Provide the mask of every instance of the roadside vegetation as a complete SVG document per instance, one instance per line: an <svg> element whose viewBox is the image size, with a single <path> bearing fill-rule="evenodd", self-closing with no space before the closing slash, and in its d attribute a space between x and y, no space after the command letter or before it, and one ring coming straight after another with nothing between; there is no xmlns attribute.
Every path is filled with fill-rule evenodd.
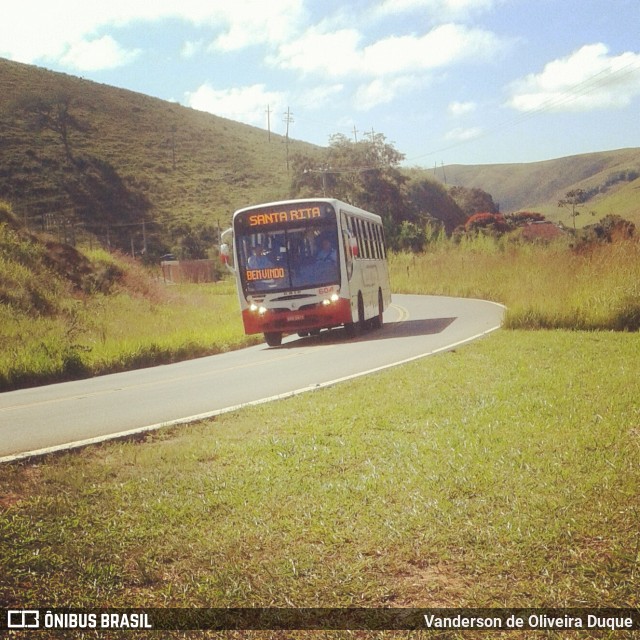
<svg viewBox="0 0 640 640"><path fill-rule="evenodd" d="M233 281L223 275L218 283L173 285L165 283L160 272L122 255L113 255L101 249L78 250L49 238L28 233L7 204L0 203L0 390L101 374L213 354L254 343L261 338L244 335ZM448 238L441 232L428 239L425 251L390 253L391 277L395 292L486 298L507 305L505 328L637 331L640 327L640 245L636 237L612 238L564 236L552 242L525 242L517 231L497 237L489 228Z"/></svg>
<svg viewBox="0 0 640 640"><path fill-rule="evenodd" d="M392 280L395 292L472 297L492 300L507 305L504 328L630 331L640 330L640 242L635 238L621 241L576 243L572 235L549 243L518 242L510 235L497 239L491 236L476 235L464 238L458 243L445 240L428 245L428 250L420 254L400 253L391 256Z"/></svg>
<svg viewBox="0 0 640 640"><path fill-rule="evenodd" d="M640 421L639 244L635 238L578 242L574 236L547 243L527 243L513 235L498 236L486 230L453 238L433 237L424 253L392 253L390 260L395 291L490 298L507 304L506 329L463 349L287 401L248 409L191 426L157 432L135 442L110 443L33 463L0 467L0 599L6 606L151 607L359 606L364 607L640 607ZM6 205L1 229L3 379L15 381L77 376L210 353L244 344L233 283L167 286L139 265L100 250L76 251L26 234ZM300 631L279 637L316 637ZM127 638L149 636L127 631Z"/></svg>
<svg viewBox="0 0 640 640"><path fill-rule="evenodd" d="M640 541L638 528L640 472L640 370L638 333L542 331L502 331L459 350L275 404L251 408L188 427L158 432L142 441L110 443L35 463L0 467L0 599L6 606L149 607L379 607L639 607ZM283 633L276 637L316 638L314 633ZM335 633L323 637L365 637ZM539 638L541 631L517 636ZM128 631L126 637L148 637Z"/></svg>
<svg viewBox="0 0 640 640"><path fill-rule="evenodd" d="M27 232L6 204L0 204L0 390L102 374L212 354L250 344L253 339L244 335L237 311L237 296L232 282L228 280L204 284L167 285L158 269L152 270L125 256L111 254L101 249L81 251L47 237L40 237Z"/></svg>

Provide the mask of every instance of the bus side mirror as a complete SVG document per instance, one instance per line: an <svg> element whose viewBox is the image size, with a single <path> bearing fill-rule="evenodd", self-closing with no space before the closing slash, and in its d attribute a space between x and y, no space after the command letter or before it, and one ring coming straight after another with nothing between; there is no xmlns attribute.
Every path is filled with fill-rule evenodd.
<svg viewBox="0 0 640 640"><path fill-rule="evenodd" d="M232 236L233 230L231 227L221 234L221 243L219 249L221 262L225 265L228 270L235 273L235 269L232 263L232 255L231 248L229 244L224 238L228 236Z"/></svg>

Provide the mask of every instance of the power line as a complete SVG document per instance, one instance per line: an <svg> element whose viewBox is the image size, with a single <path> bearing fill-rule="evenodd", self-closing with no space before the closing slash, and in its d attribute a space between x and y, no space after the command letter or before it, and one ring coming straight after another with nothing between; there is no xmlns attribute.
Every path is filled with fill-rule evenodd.
<svg viewBox="0 0 640 640"><path fill-rule="evenodd" d="M636 61L632 61L614 72L610 73L605 69L573 86L560 94L545 101L540 105L527 110L521 115L491 127L473 140L487 137L495 132L521 123L536 116L573 101L613 81L618 81L631 74L640 71L640 66ZM409 159L410 162L431 155L469 144L472 140L462 140ZM604 78L602 74L607 74Z"/></svg>

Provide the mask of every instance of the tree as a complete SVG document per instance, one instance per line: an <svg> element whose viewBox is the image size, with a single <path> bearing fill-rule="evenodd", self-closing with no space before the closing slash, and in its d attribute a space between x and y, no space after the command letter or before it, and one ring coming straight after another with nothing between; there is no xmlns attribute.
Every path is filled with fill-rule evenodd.
<svg viewBox="0 0 640 640"><path fill-rule="evenodd" d="M499 207L495 203L491 195L483 190L478 188L468 188L460 186L453 186L449 192L451 196L461 209L467 219L475 214L485 212L495 214L499 213Z"/></svg>
<svg viewBox="0 0 640 640"><path fill-rule="evenodd" d="M71 130L84 131L88 129L71 111L75 103L71 94L63 89L49 95L37 93L25 95L19 102L18 108L24 112L31 118L33 126L38 130L50 130L59 136L64 148L66 157L73 162L70 139Z"/></svg>
<svg viewBox="0 0 640 640"><path fill-rule="evenodd" d="M293 196L306 197L321 195L335 197L349 203L375 212L382 216L388 233L392 237L397 234L399 225L406 216L406 202L403 195L402 188L407 179L398 167L405 156L387 142L384 135L372 133L359 142L353 142L342 134L332 135L328 149L322 157L298 155L293 158L291 190Z"/></svg>
<svg viewBox="0 0 640 640"><path fill-rule="evenodd" d="M425 224L435 220L443 225L447 234L451 234L455 228L465 223L466 217L462 210L449 194L447 190L441 183L423 177L419 177L408 181L405 190L411 220Z"/></svg>
<svg viewBox="0 0 640 640"><path fill-rule="evenodd" d="M558 201L558 207L562 208L566 208L570 210L570 214L573 220L573 228L576 229L576 217L581 214L578 209L586 200L586 195L584 189L576 189L568 191L565 195L565 198Z"/></svg>
<svg viewBox="0 0 640 640"><path fill-rule="evenodd" d="M522 227L534 223L547 221L544 215L537 212L523 211L505 215L507 221L517 227Z"/></svg>

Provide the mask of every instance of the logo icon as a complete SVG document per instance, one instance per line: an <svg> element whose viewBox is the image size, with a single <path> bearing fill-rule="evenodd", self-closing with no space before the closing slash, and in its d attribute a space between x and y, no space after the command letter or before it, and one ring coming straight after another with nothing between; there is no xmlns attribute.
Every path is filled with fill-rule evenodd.
<svg viewBox="0 0 640 640"><path fill-rule="evenodd" d="M39 629L39 610L9 610L7 616L7 627L10 629L23 629L32 628Z"/></svg>

